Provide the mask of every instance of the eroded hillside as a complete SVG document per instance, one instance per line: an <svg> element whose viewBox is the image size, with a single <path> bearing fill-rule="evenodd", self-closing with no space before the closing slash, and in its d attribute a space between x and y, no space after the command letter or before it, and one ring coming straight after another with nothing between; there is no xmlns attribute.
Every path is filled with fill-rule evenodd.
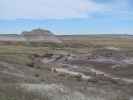
<svg viewBox="0 0 133 100"><path fill-rule="evenodd" d="M78 41L79 42L66 40L62 40L64 44L63 46L58 46L47 44L49 45L43 45L36 46L30 45L1 45L0 48L0 100L42 100L132 100L133 94L133 67L132 69L133 63L133 48L128 46L131 45L130 40L125 44L112 42L112 39L109 39L107 44L104 47L104 42L96 45L95 42L91 42L91 45L89 45L90 39L83 41L81 38L81 42L79 46L80 37ZM119 40L114 39L115 42ZM68 43L72 43L69 46ZM76 47L75 44L79 44ZM99 41L102 39L100 37ZM98 42L98 37L97 40Z"/></svg>

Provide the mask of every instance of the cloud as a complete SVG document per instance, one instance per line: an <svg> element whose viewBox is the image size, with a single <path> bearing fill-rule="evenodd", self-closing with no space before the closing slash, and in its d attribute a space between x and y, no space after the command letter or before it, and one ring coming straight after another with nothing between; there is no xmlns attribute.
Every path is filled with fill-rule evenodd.
<svg viewBox="0 0 133 100"><path fill-rule="evenodd" d="M107 3L103 4L103 8L100 12L101 15L102 13L102 15L110 18L111 17L118 19L133 19L133 14L132 10L133 10L130 3L130 0L110 0L110 2L105 2Z"/></svg>
<svg viewBox="0 0 133 100"><path fill-rule="evenodd" d="M72 18L83 18L88 17L88 12L92 12L96 11L100 9L100 5L97 4L91 0L0 0L0 4L2 5L0 8L0 19L14 19L18 18L31 19L49 19Z"/></svg>
<svg viewBox="0 0 133 100"><path fill-rule="evenodd" d="M76 18L88 18L93 16L93 14L101 14L101 15L109 17L109 16L114 17L120 16L124 18L126 17L127 19L130 15L131 18L132 13L129 8L129 1L131 0L0 0L0 19L66 19L71 18L69 19ZM101 1L103 2L98 2Z"/></svg>

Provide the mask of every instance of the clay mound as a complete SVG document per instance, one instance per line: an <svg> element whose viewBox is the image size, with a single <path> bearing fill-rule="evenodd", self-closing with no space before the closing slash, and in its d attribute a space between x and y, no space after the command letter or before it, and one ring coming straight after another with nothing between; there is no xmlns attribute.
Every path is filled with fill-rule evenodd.
<svg viewBox="0 0 133 100"><path fill-rule="evenodd" d="M48 42L57 43L61 43L61 42L52 32L48 30L39 29L35 29L31 31L26 31L22 32L22 35L28 40L26 41L39 42Z"/></svg>

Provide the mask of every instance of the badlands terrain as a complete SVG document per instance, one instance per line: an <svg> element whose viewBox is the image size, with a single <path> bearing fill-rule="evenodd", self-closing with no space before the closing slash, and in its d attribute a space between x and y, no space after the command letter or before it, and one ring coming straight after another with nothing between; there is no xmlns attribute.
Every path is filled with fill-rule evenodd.
<svg viewBox="0 0 133 100"><path fill-rule="evenodd" d="M46 42L36 43L36 46L33 41L28 43L24 41L19 42L15 41L16 43L12 44L11 45L9 41L0 45L0 100L133 100L133 44L132 46L133 41L133 37L109 36L105 36L107 37L101 36L57 36L58 40L60 40L60 43L54 43Z"/></svg>

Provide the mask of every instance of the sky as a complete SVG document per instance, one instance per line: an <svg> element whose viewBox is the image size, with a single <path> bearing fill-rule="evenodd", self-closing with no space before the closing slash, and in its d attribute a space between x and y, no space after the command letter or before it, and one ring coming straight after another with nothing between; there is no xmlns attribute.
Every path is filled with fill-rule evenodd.
<svg viewBox="0 0 133 100"><path fill-rule="evenodd" d="M36 28L39 28L48 29L57 34L133 34L133 0L0 0L0 33L3 34L20 34L22 31L29 30Z"/></svg>

